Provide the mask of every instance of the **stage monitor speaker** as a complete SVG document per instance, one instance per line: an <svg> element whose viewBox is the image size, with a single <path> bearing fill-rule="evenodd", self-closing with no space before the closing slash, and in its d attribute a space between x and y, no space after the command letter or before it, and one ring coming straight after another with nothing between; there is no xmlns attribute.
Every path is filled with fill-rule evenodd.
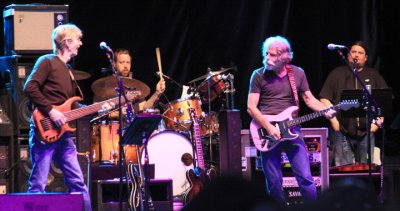
<svg viewBox="0 0 400 211"><path fill-rule="evenodd" d="M12 4L5 7L3 11L4 23L4 49L5 55L30 54L43 54L52 52L53 47L51 38L53 29L58 26L68 22L68 5L55 5L33 4Z"/></svg>
<svg viewBox="0 0 400 211"><path fill-rule="evenodd" d="M53 211L76 211L83 210L83 195L76 193L69 194L53 193L40 194L34 193L14 193L12 194L8 194L0 195L0 210L7 210L11 211L14 210L30 210L34 211L38 210Z"/></svg>
<svg viewBox="0 0 400 211"><path fill-rule="evenodd" d="M241 177L242 173L241 156L241 127L240 110L222 110L219 114L219 139L220 137L219 149L220 161L219 159L220 173L223 176L234 176Z"/></svg>
<svg viewBox="0 0 400 211"><path fill-rule="evenodd" d="M2 96L3 102L3 108L13 124L15 136L26 135L29 133L29 122L32 111L28 106L29 99L24 95L23 90L24 84L27 78L31 72L35 62L38 57L36 56L5 56L0 58L0 69L2 78L6 79L5 84L5 95Z"/></svg>

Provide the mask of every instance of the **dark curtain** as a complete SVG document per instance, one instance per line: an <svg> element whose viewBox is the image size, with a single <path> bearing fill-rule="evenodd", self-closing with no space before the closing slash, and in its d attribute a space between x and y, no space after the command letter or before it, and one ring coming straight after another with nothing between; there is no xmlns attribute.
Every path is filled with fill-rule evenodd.
<svg viewBox="0 0 400 211"><path fill-rule="evenodd" d="M364 40L370 47L369 64L378 68L394 91L395 96L399 96L399 86L394 76L395 68L400 62L393 57L399 45L398 36L399 17L391 3L377 0L364 1L332 0L323 1L313 0L305 1L271 0L132 0L94 1L70 0L72 1L44 1L40 3L57 4L68 4L70 22L77 24L84 32L83 45L74 63L75 69L89 72L93 76L89 79L81 82L90 104L92 92L90 88L91 83L102 76L101 67L109 67L108 59L99 48L99 43L104 40L112 49L125 48L130 50L133 56L132 68L135 78L146 83L153 91L158 80L154 74L158 69L155 49L160 47L163 73L170 76L179 83L184 84L207 73L208 67L213 71L235 66L238 70L234 71L235 107L241 110L242 128L248 128L251 119L245 110L250 76L253 70L262 66L261 46L266 37L273 35L284 35L291 42L294 53L294 59L292 63L303 68L307 74L312 91L316 97L331 69L344 63L336 51L329 51L326 46L330 43L349 45L356 40ZM163 103L178 99L181 93L180 87L172 83L168 83L166 94L167 99L163 99ZM1 1L0 6L4 7L12 3L21 4L33 2L23 1ZM323 126L327 122L313 121L305 124L305 126ZM309 113L308 109L303 107L302 113ZM398 107L398 101L395 101L395 112ZM215 104L222 103L217 100Z"/></svg>

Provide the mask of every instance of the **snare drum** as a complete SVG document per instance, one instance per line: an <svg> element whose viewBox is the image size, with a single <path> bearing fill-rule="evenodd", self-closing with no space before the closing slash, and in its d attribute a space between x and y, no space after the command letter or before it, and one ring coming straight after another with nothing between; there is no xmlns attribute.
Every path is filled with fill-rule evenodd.
<svg viewBox="0 0 400 211"><path fill-rule="evenodd" d="M163 118L165 122L166 128L177 131L184 131L189 130L192 122L188 110L190 108L194 108L196 111L198 117L200 117L202 113L201 102L199 98L193 97L195 98L179 99L174 101L168 104L167 108L163 114Z"/></svg>
<svg viewBox="0 0 400 211"><path fill-rule="evenodd" d="M154 179L173 179L173 196L179 196L185 193L189 189L190 185L186 178L186 173L189 169L193 169L193 149L192 145L186 137L179 133L171 131L164 131L151 137L148 141L147 147L148 153L149 164L155 164L155 168ZM142 153L141 161L144 163L144 153Z"/></svg>

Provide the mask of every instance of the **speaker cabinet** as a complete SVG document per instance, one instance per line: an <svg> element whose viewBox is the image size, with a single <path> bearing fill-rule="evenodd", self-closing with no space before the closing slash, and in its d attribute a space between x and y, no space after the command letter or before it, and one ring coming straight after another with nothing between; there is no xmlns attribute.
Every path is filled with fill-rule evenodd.
<svg viewBox="0 0 400 211"><path fill-rule="evenodd" d="M220 174L227 176L236 176L241 177L242 173L241 158L241 136L240 132L241 128L240 110L221 110L219 116L219 134L220 138L219 151L220 159L219 163L220 167Z"/></svg>
<svg viewBox="0 0 400 211"><path fill-rule="evenodd" d="M32 165L30 157L30 150L28 141L28 137L18 137L18 150L17 155L20 162L19 162L17 170L17 188L16 192L26 192L28 189L28 180L32 169ZM56 164L52 161L48 177L48 180L46 188L46 192L69 192L64 182L64 177L62 172Z"/></svg>
<svg viewBox="0 0 400 211"><path fill-rule="evenodd" d="M58 211L83 210L83 195L76 193L69 194L53 193L39 194L17 193L12 194L8 194L0 195L0 210L35 210Z"/></svg>
<svg viewBox="0 0 400 211"><path fill-rule="evenodd" d="M328 137L327 138L328 128L302 128L302 132L304 136L304 140L306 147L310 163L310 169L316 185L319 192L326 190L329 186L329 154L327 145ZM252 142L249 130L241 130L242 154L242 176L246 179L261 185L265 186L265 180L261 165L260 153L254 146ZM281 161L283 177L283 186L288 205L294 205L303 203L297 182L294 176L285 152L282 152L281 157Z"/></svg>
<svg viewBox="0 0 400 211"><path fill-rule="evenodd" d="M93 210L101 211L104 210L115 211L119 210L119 180L96 180L92 181L91 196L92 200ZM149 185L149 191L153 201L154 210L159 211L173 211L173 204L172 179L151 179ZM123 190L122 194L123 210L128 210L128 204L127 202L130 194L127 190L126 181L123 181Z"/></svg>
<svg viewBox="0 0 400 211"><path fill-rule="evenodd" d="M14 127L14 135L18 136L23 135L27 135L29 131L29 120L32 112L28 105L29 100L23 93L23 87L25 82L27 78L31 72L35 62L38 57L36 56L6 56L4 57L0 57L0 69L2 72L2 76L8 80L5 83L6 97L4 97L3 108L11 119Z"/></svg>
<svg viewBox="0 0 400 211"><path fill-rule="evenodd" d="M1 104L0 106L0 194L4 193L3 194L13 190L14 180L14 171L12 171L14 164L14 145L13 126L7 115L3 111Z"/></svg>
<svg viewBox="0 0 400 211"><path fill-rule="evenodd" d="M70 125L74 125L72 123L75 123L77 130L76 131L76 142L78 153L78 158L81 168L85 180L85 184L90 184L87 182L90 182L88 176L90 177L90 157L91 137L91 133L90 116L86 116L79 119L73 122L72 121Z"/></svg>
<svg viewBox="0 0 400 211"><path fill-rule="evenodd" d="M318 192L321 192L327 190L329 186L329 152L327 144L328 132L328 128L302 128L302 132L304 136L304 140L310 164L310 169ZM295 205L303 203L303 202L297 181L292 172L289 161L284 152L282 154L282 161L281 161L283 168L283 185L288 205Z"/></svg>
<svg viewBox="0 0 400 211"><path fill-rule="evenodd" d="M42 54L52 52L52 40L51 38L53 29L57 26L68 22L68 5L64 5L22 4L13 4L5 7L3 12L4 22L4 41L5 55L30 54Z"/></svg>

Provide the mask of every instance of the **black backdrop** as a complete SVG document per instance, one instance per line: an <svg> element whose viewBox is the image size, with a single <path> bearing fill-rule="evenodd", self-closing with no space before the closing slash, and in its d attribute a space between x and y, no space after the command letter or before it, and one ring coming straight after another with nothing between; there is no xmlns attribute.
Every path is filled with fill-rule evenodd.
<svg viewBox="0 0 400 211"><path fill-rule="evenodd" d="M390 1L371 0L367 1L330 0L324 1L315 0L303 1L277 0L117 0L110 1L76 0L67 1L54 0L39 2L46 4L69 4L69 19L84 31L83 45L74 61L75 69L89 72L93 77L80 82L86 93L88 103L91 103L92 92L89 85L95 80L102 77L101 68L109 66L107 57L99 48L99 43L104 40L113 50L122 47L129 49L133 55L133 62L132 66L135 78L144 82L153 90L158 79L153 74L158 70L155 48L160 48L163 73L184 84L206 73L208 68L215 70L236 66L235 79L235 108L241 109L242 128L248 128L251 119L246 111L247 93L251 72L262 65L261 44L268 35L285 35L291 42L294 53L294 59L292 63L302 67L306 71L313 93L317 96L322 84L332 68L344 63L336 52L328 50L326 46L330 43L349 45L354 41L360 39L368 43L370 47L369 64L379 69L388 83L394 90L394 115L399 111L399 84L395 76L400 60L398 60L400 15ZM169 101L179 98L181 91L174 83L168 83L166 94ZM10 4L18 4L35 3L31 1L7 1L0 1L1 9ZM322 119L303 124L305 127L326 126ZM309 113L306 107L301 113ZM3 42L0 42L0 48L3 49ZM388 118L388 124L392 119Z"/></svg>

